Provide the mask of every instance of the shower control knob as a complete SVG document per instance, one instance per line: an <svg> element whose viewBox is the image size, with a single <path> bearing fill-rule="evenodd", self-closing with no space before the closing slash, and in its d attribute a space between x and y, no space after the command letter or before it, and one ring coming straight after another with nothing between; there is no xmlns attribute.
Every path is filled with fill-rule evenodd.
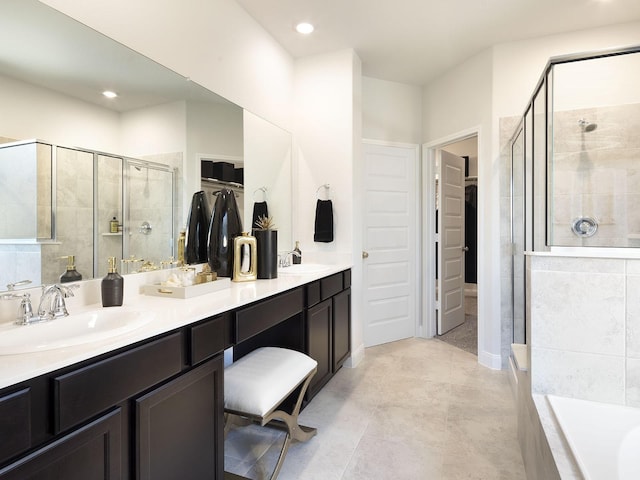
<svg viewBox="0 0 640 480"><path fill-rule="evenodd" d="M596 234L598 226L597 222L593 218L589 217L581 217L576 219L572 223L571 228L574 234L580 237L590 237Z"/></svg>

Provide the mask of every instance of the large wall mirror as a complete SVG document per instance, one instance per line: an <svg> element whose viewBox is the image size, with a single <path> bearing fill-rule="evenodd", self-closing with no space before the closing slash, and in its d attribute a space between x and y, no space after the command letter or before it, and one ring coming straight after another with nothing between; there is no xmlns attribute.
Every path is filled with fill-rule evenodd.
<svg viewBox="0 0 640 480"><path fill-rule="evenodd" d="M0 291L9 283L29 278L35 284L56 282L66 265L63 256L74 255L78 269L85 279L103 276L107 257L150 259L157 265L173 256L178 230L186 225L186 211L192 194L202 188L200 158L233 159L234 166L245 169L246 190L245 217L251 210L256 189L265 186L271 197L280 230L279 240L282 250L291 247L291 135L184 77L35 0L5 0L0 7L0 100L4 108L0 120L0 214L6 220L0 228ZM101 94L108 89L119 96L110 100ZM279 145L278 153L271 154L266 145ZM114 232L111 227L114 216L120 227ZM277 172L276 176L268 179L261 172ZM244 218L245 231L250 228L251 218ZM244 131L249 117L250 132Z"/></svg>

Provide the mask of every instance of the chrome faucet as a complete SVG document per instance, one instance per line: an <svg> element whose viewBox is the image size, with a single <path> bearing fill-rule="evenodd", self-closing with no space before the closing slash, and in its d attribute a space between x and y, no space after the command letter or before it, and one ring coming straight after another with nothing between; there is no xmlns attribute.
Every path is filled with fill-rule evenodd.
<svg viewBox="0 0 640 480"><path fill-rule="evenodd" d="M76 284L66 286L55 284L48 287L43 287L43 291L37 313L39 318L42 320L49 320L70 315L69 314L65 304L65 298L73 297L74 295L72 289L79 286Z"/></svg>
<svg viewBox="0 0 640 480"><path fill-rule="evenodd" d="M78 283L65 286L56 284L42 287L42 294L37 312L34 315L30 293L19 294L14 291L9 292L0 295L0 300L6 300L21 299L15 323L18 325L28 325L51 320L69 315L65 303L65 298L74 297L73 290L79 287Z"/></svg>
<svg viewBox="0 0 640 480"><path fill-rule="evenodd" d="M293 250L281 255L279 255L279 267L283 268L291 266L291 262L290 258L294 255L298 257L302 257L300 253L294 250Z"/></svg>

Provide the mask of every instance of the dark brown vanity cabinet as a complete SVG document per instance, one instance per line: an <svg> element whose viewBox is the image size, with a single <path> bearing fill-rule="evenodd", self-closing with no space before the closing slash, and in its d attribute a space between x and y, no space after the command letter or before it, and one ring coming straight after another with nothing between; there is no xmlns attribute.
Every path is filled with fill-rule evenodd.
<svg viewBox="0 0 640 480"><path fill-rule="evenodd" d="M224 478L223 425L223 367L224 322L221 316L211 318L103 356L33 379L14 391L0 392L0 480L113 480L144 479L157 480L183 478L212 480ZM37 420L36 428L30 426L31 418L37 417L38 412L45 412L45 421ZM15 445L5 445L5 438L15 441ZM38 390L38 395L31 395L31 390ZM41 384L50 386L42 390Z"/></svg>
<svg viewBox="0 0 640 480"><path fill-rule="evenodd" d="M311 399L331 378L338 371L350 354L350 332L351 316L350 309L351 297L350 288L351 282L350 269L343 272L329 276L306 286L307 290L306 333L307 353L318 362L318 371L310 383L307 395L307 400Z"/></svg>
<svg viewBox="0 0 640 480"><path fill-rule="evenodd" d="M350 274L347 270L166 333L0 390L0 480L173 480L178 478L224 480L224 441L223 434L224 378L223 349L234 344L234 355L243 355L260 346L273 345L302 350L318 361L318 371L308 391L307 401L317 393L340 367L350 353Z"/></svg>

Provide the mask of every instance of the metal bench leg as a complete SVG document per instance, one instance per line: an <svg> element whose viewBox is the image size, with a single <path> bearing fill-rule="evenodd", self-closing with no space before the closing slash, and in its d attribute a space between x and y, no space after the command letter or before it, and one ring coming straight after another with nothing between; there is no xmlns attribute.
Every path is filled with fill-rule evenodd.
<svg viewBox="0 0 640 480"><path fill-rule="evenodd" d="M263 426L271 422L283 423L287 431L279 457L273 472L270 478L272 480L276 479L280 471L292 440L305 442L317 434L317 429L298 425L298 417L303 399L310 382L316 371L315 370L307 376L302 386L296 403L290 415L282 410L276 410L264 418L262 422Z"/></svg>

